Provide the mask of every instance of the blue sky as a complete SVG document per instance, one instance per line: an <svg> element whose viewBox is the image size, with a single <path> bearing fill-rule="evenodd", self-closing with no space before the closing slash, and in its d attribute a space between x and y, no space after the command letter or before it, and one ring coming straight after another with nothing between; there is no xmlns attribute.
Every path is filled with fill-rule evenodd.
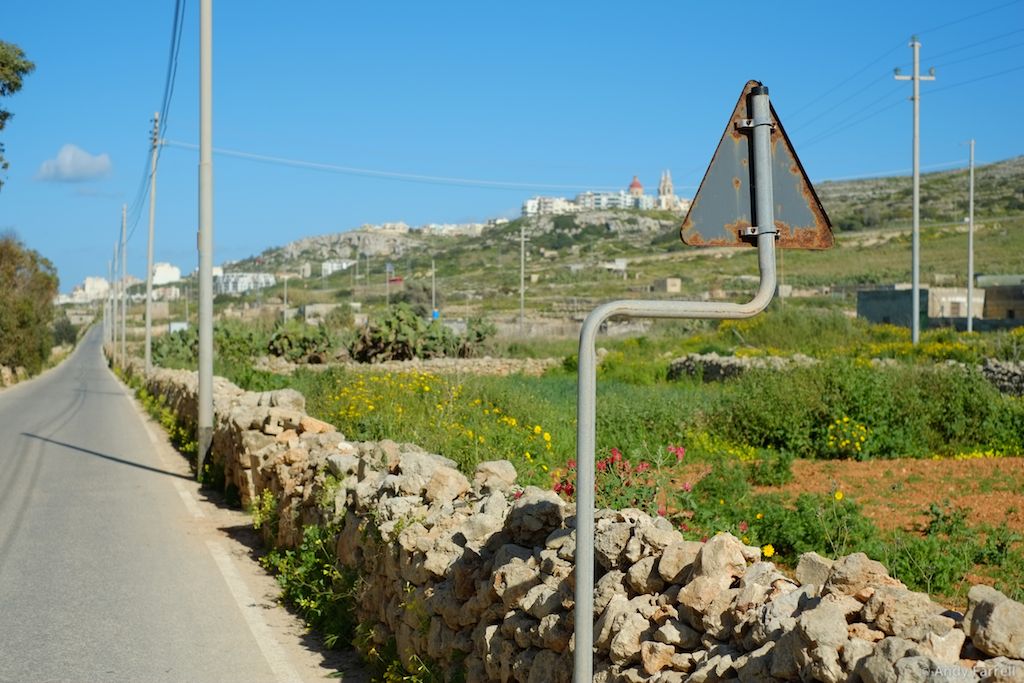
<svg viewBox="0 0 1024 683"><path fill-rule="evenodd" d="M926 170L966 165L966 140L975 137L979 164L1024 154L1024 139L1012 121L1024 103L1024 0L826 3L782 1L756 19L758 6L711 2L392 2L391 3L214 1L214 147L330 165L472 180L448 184L402 181L215 156L215 263L238 259L303 236L341 231L377 221L462 222L516 214L524 198L536 194L574 194L578 188L625 188L635 173L652 190L662 169L671 169L679 195L694 193L745 81L762 80L812 181L907 172L911 162L911 84L892 79L893 66L910 72L910 35L921 37L922 67L936 66L937 81L922 83L922 165ZM175 1L5 0L0 39L19 44L37 65L20 93L2 102L14 115L1 135L11 166L0 194L0 231L11 231L56 263L64 292L90 275L104 275L119 233L121 204L133 204L148 166L149 121L162 102ZM158 178L155 260L196 267L197 150L169 145L162 153ZM186 0L184 29L165 139L194 145L198 140L198 0ZM143 202L130 220L129 272L144 276L148 207ZM516 188L485 187L475 180L522 183Z"/></svg>

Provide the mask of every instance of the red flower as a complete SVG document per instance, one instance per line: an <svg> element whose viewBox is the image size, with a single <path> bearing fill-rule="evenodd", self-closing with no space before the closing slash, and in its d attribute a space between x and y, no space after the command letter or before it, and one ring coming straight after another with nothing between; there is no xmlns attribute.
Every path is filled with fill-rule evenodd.
<svg viewBox="0 0 1024 683"><path fill-rule="evenodd" d="M613 447L610 451L611 455L611 459L614 464L622 460L622 453L617 448Z"/></svg>
<svg viewBox="0 0 1024 683"><path fill-rule="evenodd" d="M650 468L650 464L646 462L641 462L636 468L636 473L640 473L644 472Z"/></svg>
<svg viewBox="0 0 1024 683"><path fill-rule="evenodd" d="M749 526L747 522L745 521L741 521L738 526L738 528L741 533L744 533L748 530Z"/></svg>
<svg viewBox="0 0 1024 683"><path fill-rule="evenodd" d="M682 487L685 492L691 492L692 490L692 484L689 482L685 482Z"/></svg>
<svg viewBox="0 0 1024 683"><path fill-rule="evenodd" d="M658 506L657 512L658 516L664 517L667 513L667 509L665 504L663 503Z"/></svg>
<svg viewBox="0 0 1024 683"><path fill-rule="evenodd" d="M597 470L603 472L607 470L608 464L608 460L601 460L596 463Z"/></svg>
<svg viewBox="0 0 1024 683"><path fill-rule="evenodd" d="M569 469L575 469L577 464L575 459L570 459L567 463L568 470Z"/></svg>
<svg viewBox="0 0 1024 683"><path fill-rule="evenodd" d="M686 449L682 446L676 445L674 446L669 446L668 449L670 453L673 453L676 457L677 462L681 462L685 455Z"/></svg>

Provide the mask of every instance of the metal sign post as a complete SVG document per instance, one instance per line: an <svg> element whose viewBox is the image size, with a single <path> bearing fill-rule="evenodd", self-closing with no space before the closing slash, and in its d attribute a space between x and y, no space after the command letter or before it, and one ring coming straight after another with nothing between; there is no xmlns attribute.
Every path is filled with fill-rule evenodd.
<svg viewBox="0 0 1024 683"><path fill-rule="evenodd" d="M781 215L787 204L779 202L778 188L773 185L773 170L792 149L770 105L767 88L752 80L747 85L683 225L683 239L689 243L707 244L698 231L701 226L701 211L707 214L708 203L700 200L709 194L706 184L728 166L730 149L740 150L731 156L739 168L747 168L751 192L742 194L740 174L733 177L728 186L736 192L733 206L714 206L722 211L731 211L732 218L717 226L726 236L720 246L735 246L757 243L761 284L753 298L748 303L626 300L606 303L593 310L584 321L580 336L578 372L578 403L577 466L574 682L591 683L593 678L595 473L596 409L596 336L602 324L611 317L701 319L747 319L766 309L776 290L775 240L782 246L825 248L833 242L829 223L798 161L785 168L792 174L799 170L802 208L812 215L808 224L789 224L775 219L775 205L779 203ZM750 201L755 212L750 222Z"/></svg>

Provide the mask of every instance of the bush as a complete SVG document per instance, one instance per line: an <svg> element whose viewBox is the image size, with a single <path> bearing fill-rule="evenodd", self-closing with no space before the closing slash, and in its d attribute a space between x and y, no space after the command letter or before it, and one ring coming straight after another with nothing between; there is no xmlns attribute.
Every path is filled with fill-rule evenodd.
<svg viewBox="0 0 1024 683"><path fill-rule="evenodd" d="M77 342L78 334L78 327L71 323L66 314L62 312L60 316L55 320L53 328L53 339L55 344L60 345L73 345Z"/></svg>
<svg viewBox="0 0 1024 683"><path fill-rule="evenodd" d="M0 366L25 367L30 374L36 374L49 357L53 343L51 324L54 314L53 300L58 292L57 272L49 261L33 250L27 248L11 235L0 235Z"/></svg>
<svg viewBox="0 0 1024 683"><path fill-rule="evenodd" d="M365 327L349 346L350 355L354 360L367 363L418 358L425 359L448 356L467 357L474 355L486 340L496 332L494 326L481 319L471 319L467 324L466 335L460 336L438 321L428 321L407 304L402 303L390 308L388 312L374 323Z"/></svg>
<svg viewBox="0 0 1024 683"><path fill-rule="evenodd" d="M313 326L297 321L290 321L276 327L266 345L266 350L271 354L278 357L282 357L293 363L306 362L324 363L331 347L331 341L326 327L320 326Z"/></svg>
<svg viewBox="0 0 1024 683"><path fill-rule="evenodd" d="M355 615L355 598L359 583L358 575L352 570L339 568L334 556L335 529L311 525L305 527L301 544L297 550L272 550L260 562L275 574L285 600L295 608L309 624L321 631L326 647L348 646L352 640L357 622Z"/></svg>
<svg viewBox="0 0 1024 683"><path fill-rule="evenodd" d="M812 458L857 458L950 455L983 447L1009 452L1021 449L1024 423L1024 404L999 394L976 369L953 366L907 366L875 367L863 361L835 359L810 367L793 369L784 373L756 369L724 385L716 401L704 416L705 428L731 441Z"/></svg>

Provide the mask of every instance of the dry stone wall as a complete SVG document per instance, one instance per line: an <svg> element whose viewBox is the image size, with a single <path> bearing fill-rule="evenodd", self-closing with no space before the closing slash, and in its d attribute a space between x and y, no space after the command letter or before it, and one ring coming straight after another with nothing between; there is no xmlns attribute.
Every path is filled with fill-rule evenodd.
<svg viewBox="0 0 1024 683"><path fill-rule="evenodd" d="M739 376L751 369L787 370L796 367L803 367L816 364L819 360L800 354L795 354L791 357L762 356L752 357L725 356L714 353L701 354L693 353L676 359L670 363L667 374L668 380L676 380L686 377L700 377L704 382L720 381ZM1017 396L1024 396L1024 362L1001 361L996 359L989 358L977 367L984 377L1002 393ZM890 359L875 359L871 362L880 365L896 362Z"/></svg>
<svg viewBox="0 0 1024 683"><path fill-rule="evenodd" d="M452 461L410 443L350 441L330 425L304 414L304 397L291 390L250 394L219 378L215 383L216 428L212 456L247 503L269 489L280 502L276 544L294 548L307 524L334 524L336 561L358 572L362 580L356 611L379 647L393 639L406 664L419 657L445 672L464 671L466 681L564 682L572 677L575 510L551 491L516 486L516 469L507 461L483 462L467 477ZM810 681L884 683L903 681L1024 681L1024 606L983 585L971 588L967 614L953 612L891 578L883 566L858 553L833 561L812 553L802 556L792 577L729 534L720 534L703 543L685 540L667 520L631 509L596 513L595 558L598 579L594 606L596 682ZM149 392L165 398L183 420L195 424L196 374L159 369L145 380Z"/></svg>

